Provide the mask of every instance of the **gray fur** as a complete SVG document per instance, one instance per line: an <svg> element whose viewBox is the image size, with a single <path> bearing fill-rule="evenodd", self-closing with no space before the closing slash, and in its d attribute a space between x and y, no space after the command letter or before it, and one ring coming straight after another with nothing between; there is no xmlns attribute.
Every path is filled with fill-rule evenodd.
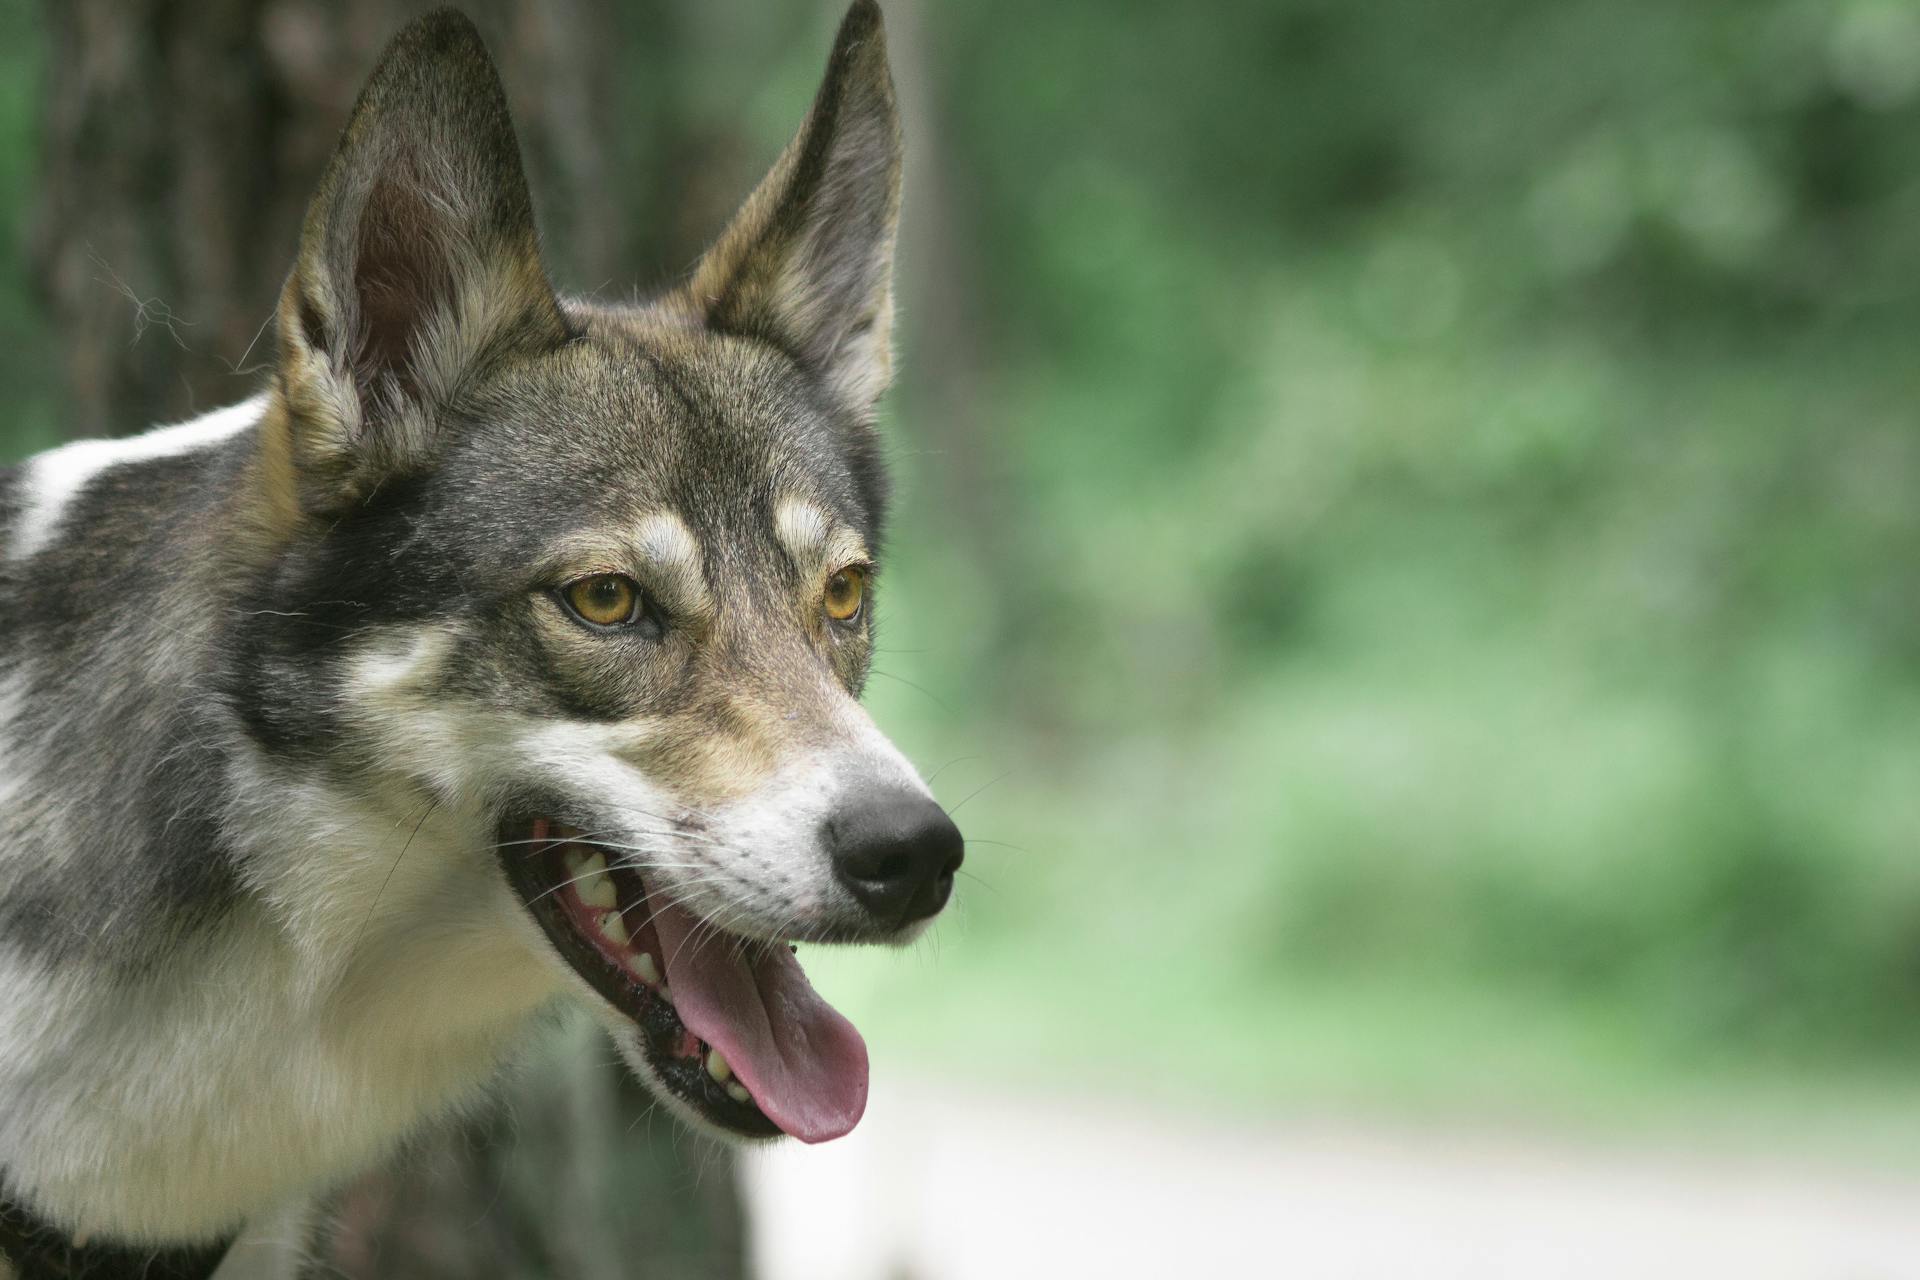
<svg viewBox="0 0 1920 1280"><path fill-rule="evenodd" d="M504 98L472 26L443 11L402 32L374 74L315 199L279 312L280 359L265 398L206 428L42 457L0 475L0 1184L52 1221L142 1243L206 1240L376 1160L414 1127L470 1099L556 999L607 1009L561 966L503 882L492 845L502 816L533 807L648 847L674 892L756 938L870 935L808 843L837 790L870 775L921 785L855 704L872 653L871 611L844 627L819 614L820 585L837 562L878 559L886 494L871 406L884 382L900 157L877 8L862 0L849 13L810 121L688 286L633 308L557 299L545 281ZM563 612L555 588L611 559L622 573L661 575L659 618L627 635L595 635ZM646 529L683 529L701 580L673 589ZM796 510L832 536L799 546L780 529Z"/></svg>

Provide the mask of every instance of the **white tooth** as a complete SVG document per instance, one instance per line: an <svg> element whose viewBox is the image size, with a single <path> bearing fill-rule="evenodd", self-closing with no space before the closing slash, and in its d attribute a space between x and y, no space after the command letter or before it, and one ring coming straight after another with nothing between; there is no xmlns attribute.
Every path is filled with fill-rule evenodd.
<svg viewBox="0 0 1920 1280"><path fill-rule="evenodd" d="M623 918L618 911L608 911L601 914L597 923L602 934L619 946L627 946L630 940Z"/></svg>
<svg viewBox="0 0 1920 1280"><path fill-rule="evenodd" d="M586 906L599 909L610 909L619 906L617 890L612 880L603 874L577 880L574 886L581 900Z"/></svg>
<svg viewBox="0 0 1920 1280"><path fill-rule="evenodd" d="M732 1073L730 1066L719 1051L715 1049L709 1051L706 1060L706 1068L712 1079L724 1085L731 1079Z"/></svg>
<svg viewBox="0 0 1920 1280"><path fill-rule="evenodd" d="M751 1101L751 1095L745 1087L737 1082L731 1082L726 1085L726 1093L737 1102L746 1103Z"/></svg>
<svg viewBox="0 0 1920 1280"><path fill-rule="evenodd" d="M670 1005L674 1004L670 990L664 982L658 988L658 995Z"/></svg>
<svg viewBox="0 0 1920 1280"><path fill-rule="evenodd" d="M629 965L642 980L655 987L661 986L662 979L653 959L649 953L640 952L632 955L629 959Z"/></svg>
<svg viewBox="0 0 1920 1280"><path fill-rule="evenodd" d="M577 846L568 847L564 856L569 882L584 904L592 908L609 909L618 906L617 890L607 873L605 857L598 852Z"/></svg>

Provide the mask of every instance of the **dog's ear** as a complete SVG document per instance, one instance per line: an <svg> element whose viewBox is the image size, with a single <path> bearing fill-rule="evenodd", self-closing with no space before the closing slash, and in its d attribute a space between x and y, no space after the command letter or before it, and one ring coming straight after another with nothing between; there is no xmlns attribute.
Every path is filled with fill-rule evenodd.
<svg viewBox="0 0 1920 1280"><path fill-rule="evenodd" d="M442 9L414 22L395 37L366 85L306 215L296 261L277 308L280 413L269 419L287 436L280 451L297 506L309 512L339 504L388 476L422 466L432 457L438 412L475 373L496 362L565 341L566 327L539 256L527 184L502 85L477 31L463 15Z"/></svg>
<svg viewBox="0 0 1920 1280"><path fill-rule="evenodd" d="M890 382L893 260L899 208L901 163L900 129L880 12L873 0L856 0L842 22L818 96L799 132L694 273L683 298L714 331L759 337L780 346L817 375L850 409L867 411Z"/></svg>

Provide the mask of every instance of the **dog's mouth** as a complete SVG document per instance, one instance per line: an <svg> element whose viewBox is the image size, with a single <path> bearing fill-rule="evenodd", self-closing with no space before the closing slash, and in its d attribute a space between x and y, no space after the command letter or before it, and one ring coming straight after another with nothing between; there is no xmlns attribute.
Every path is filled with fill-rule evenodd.
<svg viewBox="0 0 1920 1280"><path fill-rule="evenodd" d="M569 827L541 818L504 827L501 845L509 881L564 960L638 1030L642 1052L661 1086L705 1121L742 1137L771 1137L783 1133L812 1143L838 1137L853 1129L864 1111L868 1085L867 1050L857 1030L812 989L790 945L753 940L707 925L634 870Z"/></svg>

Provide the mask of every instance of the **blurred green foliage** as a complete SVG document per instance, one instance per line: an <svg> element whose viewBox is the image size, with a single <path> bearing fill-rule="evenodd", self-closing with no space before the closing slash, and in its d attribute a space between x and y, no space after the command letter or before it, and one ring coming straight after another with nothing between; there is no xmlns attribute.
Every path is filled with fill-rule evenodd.
<svg viewBox="0 0 1920 1280"><path fill-rule="evenodd" d="M905 484L873 702L975 836L957 915L907 959L825 958L832 991L927 1048L1028 1063L1097 1058L1134 1075L1212 1045L1234 1087L1259 1085L1307 1037L1342 1071L1516 1061L1550 1039L1554 1063L1891 1062L1920 1029L1920 575L1920 10L1898 0L1566 0L1025 4L914 5L915 56L895 60L909 103L909 203L937 189L941 238L907 238L903 383L891 406ZM818 67L788 23L706 51L691 119L748 113L771 155ZM0 39L0 217L17 232L30 183L32 79L18 39ZM16 406L47 402L18 262L2 281L0 375ZM44 430L26 411L12 453Z"/></svg>
<svg viewBox="0 0 1920 1280"><path fill-rule="evenodd" d="M1920 1021L1920 361L1920 11L1902 3L1400 3L1371 4L959 6L941 10L941 102L988 300L978 395L996 468L989 540L909 507L911 605L891 625L930 653L895 661L977 727L919 740L990 757L940 780L951 800L1006 769L963 826L1028 851L976 847L961 937L1024 957L976 981L960 946L943 947L940 981L993 1006L1085 1000L1098 974L1122 987L1103 1051L1138 1058L1156 1036L1275 1066L1297 1010L1350 991L1353 1027L1307 1033L1372 1045L1369 1018L1400 1022L1399 1053L1474 1061L1571 1016L1583 1025L1561 1058L1791 1064L1900 1054ZM1414 1007L1440 990L1448 1008L1509 999L1512 1026L1447 1042ZM912 691L878 687L883 723L944 719ZM904 1011L928 979L912 965L889 990ZM1218 1008L1189 1037L1182 1000Z"/></svg>

